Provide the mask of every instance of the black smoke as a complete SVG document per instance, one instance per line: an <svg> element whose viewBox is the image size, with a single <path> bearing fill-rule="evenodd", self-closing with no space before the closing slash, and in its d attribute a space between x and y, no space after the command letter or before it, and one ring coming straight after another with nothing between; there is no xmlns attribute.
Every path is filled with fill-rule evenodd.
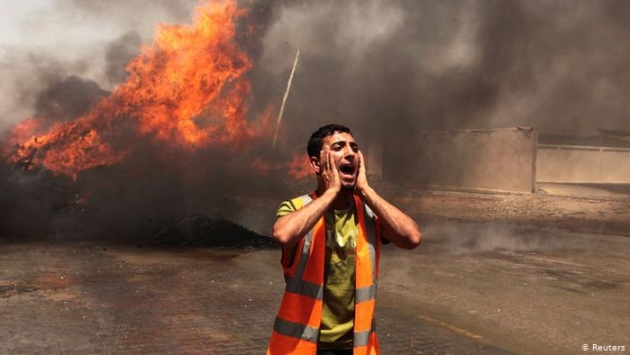
<svg viewBox="0 0 630 355"><path fill-rule="evenodd" d="M59 81L52 83L41 92L37 97L35 101L35 116L44 118L52 123L57 122L66 122L76 119L89 113L93 105L110 93L100 88L98 84L91 80L81 78L75 75L71 75Z"/></svg>
<svg viewBox="0 0 630 355"><path fill-rule="evenodd" d="M106 64L104 70L109 84L113 84L115 85L124 82L128 74L126 70L127 64L135 57L139 54L139 49L143 41L137 32L129 32L124 34L115 41L111 43L107 46L107 50L105 54Z"/></svg>

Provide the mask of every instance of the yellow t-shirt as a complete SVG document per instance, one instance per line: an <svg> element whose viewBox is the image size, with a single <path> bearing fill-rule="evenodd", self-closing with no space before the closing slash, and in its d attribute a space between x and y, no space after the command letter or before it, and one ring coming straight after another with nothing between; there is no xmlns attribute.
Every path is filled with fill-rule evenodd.
<svg viewBox="0 0 630 355"><path fill-rule="evenodd" d="M355 294L356 241L358 232L358 222L353 204L348 210L338 211L328 211L325 216L326 226L326 263L324 287L322 320L320 328L319 349L352 349ZM300 198L282 202L276 216L281 217L302 207ZM298 250L293 250L292 258Z"/></svg>

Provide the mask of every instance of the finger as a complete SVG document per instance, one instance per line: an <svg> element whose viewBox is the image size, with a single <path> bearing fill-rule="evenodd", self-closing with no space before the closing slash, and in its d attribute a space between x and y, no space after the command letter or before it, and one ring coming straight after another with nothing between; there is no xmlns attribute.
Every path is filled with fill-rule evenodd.
<svg viewBox="0 0 630 355"><path fill-rule="evenodd" d="M330 154L331 170L336 174L334 175L339 176L339 172L337 164L336 164L334 159L333 154L331 151Z"/></svg>
<svg viewBox="0 0 630 355"><path fill-rule="evenodd" d="M330 150L330 148L326 147L326 168L327 170L332 172L333 170L333 165L332 161L333 161L332 157L332 153Z"/></svg>
<svg viewBox="0 0 630 355"><path fill-rule="evenodd" d="M329 151L328 154L328 162L330 171L335 171L335 167L333 161L332 152Z"/></svg>
<svg viewBox="0 0 630 355"><path fill-rule="evenodd" d="M364 159L363 155L361 151L358 151L359 161L359 169L365 169L364 160Z"/></svg>
<svg viewBox="0 0 630 355"><path fill-rule="evenodd" d="M327 154L325 148L320 151L320 173L324 171L326 169L327 165Z"/></svg>

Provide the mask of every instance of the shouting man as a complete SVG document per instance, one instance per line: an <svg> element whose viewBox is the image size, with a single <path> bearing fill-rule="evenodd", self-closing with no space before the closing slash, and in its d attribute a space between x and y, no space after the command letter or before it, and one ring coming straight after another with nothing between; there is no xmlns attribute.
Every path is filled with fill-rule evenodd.
<svg viewBox="0 0 630 355"><path fill-rule="evenodd" d="M307 146L310 164L317 176L317 189L311 193L282 203L277 213L277 219L273 227L273 238L282 248L282 264L286 281L286 288L274 326L267 354L275 355L298 354L320 355L347 354L379 354L374 322L374 314L381 242L390 243L409 250L419 246L421 235L418 225L408 216L382 198L368 184L364 158L349 128L333 124L320 128L312 134Z"/></svg>

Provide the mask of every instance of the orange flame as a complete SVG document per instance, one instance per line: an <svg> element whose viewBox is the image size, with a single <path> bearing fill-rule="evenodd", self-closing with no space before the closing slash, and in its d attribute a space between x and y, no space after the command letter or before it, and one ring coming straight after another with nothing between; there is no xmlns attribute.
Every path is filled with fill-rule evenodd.
<svg viewBox="0 0 630 355"><path fill-rule="evenodd" d="M16 126L11 132L9 140L12 143L17 143L35 139L36 134L40 133L44 120L42 117L36 117L23 120L20 125Z"/></svg>
<svg viewBox="0 0 630 355"><path fill-rule="evenodd" d="M33 118L29 118L24 120L18 125L13 128L9 135L8 140L0 142L0 151L3 155L18 154L21 148L19 143L33 141L37 138L37 134L41 133L44 120L42 117L37 117Z"/></svg>
<svg viewBox="0 0 630 355"><path fill-rule="evenodd" d="M39 144L38 134L42 132L45 120L41 117L27 118L14 127L5 141L0 142L0 151L3 156L10 156L13 163L20 165L27 170L32 170L34 166L33 158L31 160L31 150L24 147L21 143L27 142L23 144Z"/></svg>
<svg viewBox="0 0 630 355"><path fill-rule="evenodd" d="M118 164L133 150L133 146L114 147L116 139L131 128L141 135L148 135L165 144L186 149L197 149L217 143L238 147L269 133L269 110L254 122L247 121L247 101L251 95L250 83L242 76L252 68L252 62L235 42L236 28L235 19L245 14L233 1L217 2L209 0L195 8L193 25L188 26L159 24L153 44L142 47L140 55L131 61L127 68L129 75L127 81L115 89L111 95L98 102L87 115L74 121L55 125L45 134L36 137L36 122L27 120L13 129L12 136L21 143L10 159L14 162L28 160L37 165L42 165L56 174L65 174L75 178L80 171L98 166Z"/></svg>

